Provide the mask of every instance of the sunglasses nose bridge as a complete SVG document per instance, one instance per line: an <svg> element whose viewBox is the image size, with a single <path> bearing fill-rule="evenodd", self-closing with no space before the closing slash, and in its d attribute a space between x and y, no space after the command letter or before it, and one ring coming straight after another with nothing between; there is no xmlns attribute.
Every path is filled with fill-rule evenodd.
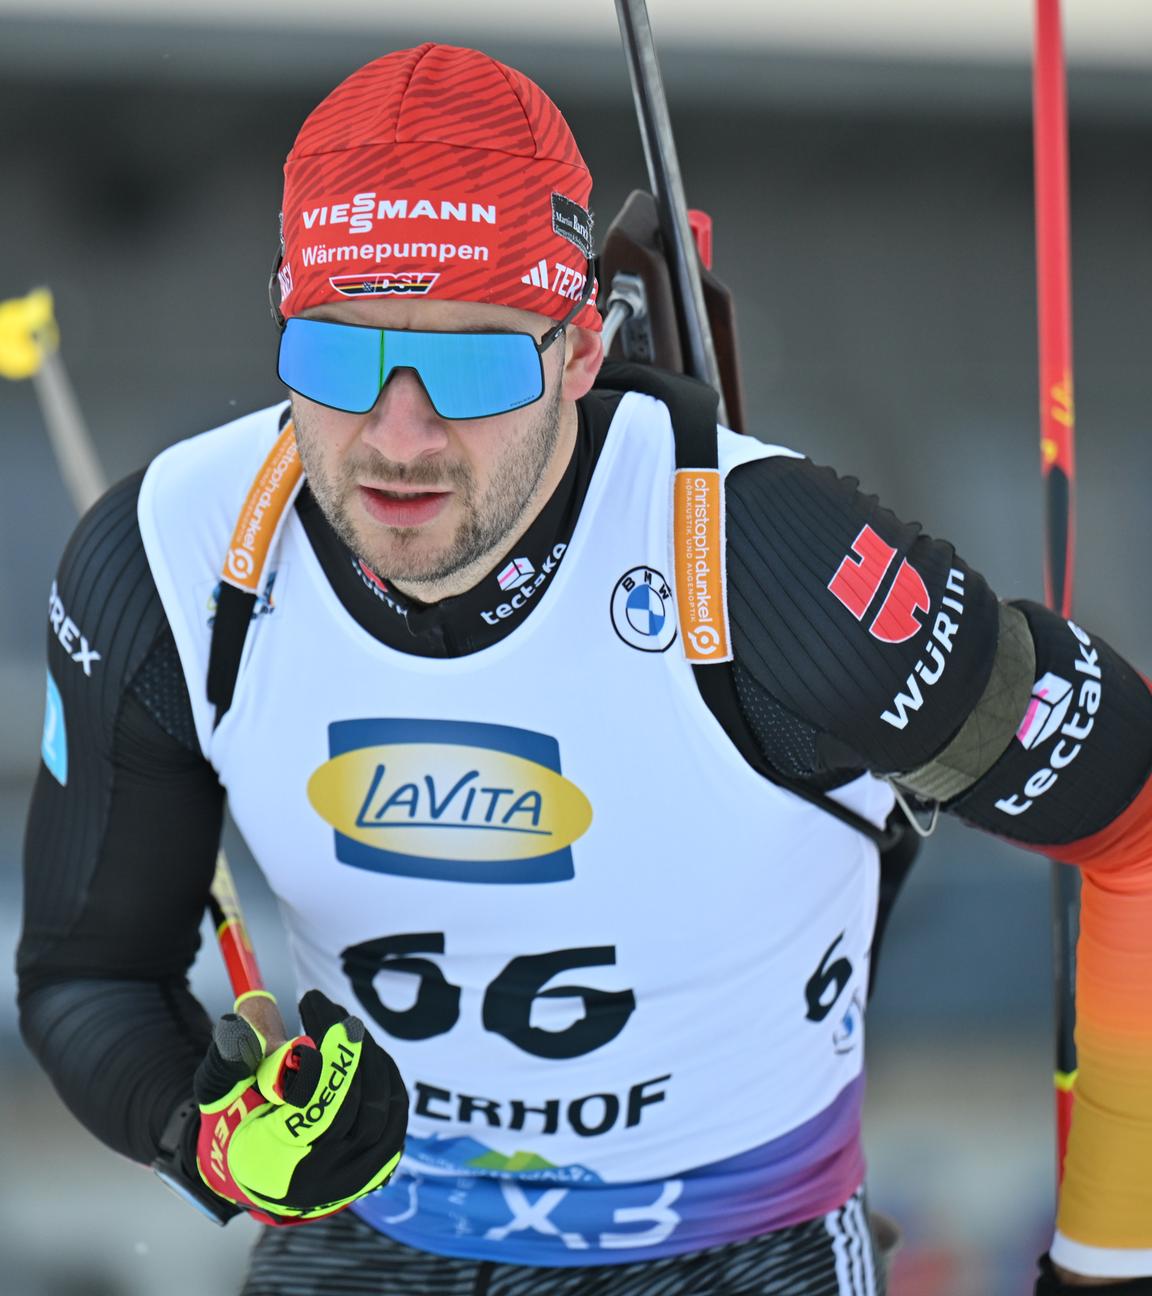
<svg viewBox="0 0 1152 1296"><path fill-rule="evenodd" d="M444 423L431 398L419 369L411 365L395 364L387 367L378 396L370 412L365 434L373 441L386 441L389 448L378 447L392 459L401 460L429 453L438 448L446 433Z"/></svg>
<svg viewBox="0 0 1152 1296"><path fill-rule="evenodd" d="M396 378L411 379L419 390L419 394L435 414L435 408L423 376L417 366L409 364L397 364L386 365L382 371L381 398Z"/></svg>

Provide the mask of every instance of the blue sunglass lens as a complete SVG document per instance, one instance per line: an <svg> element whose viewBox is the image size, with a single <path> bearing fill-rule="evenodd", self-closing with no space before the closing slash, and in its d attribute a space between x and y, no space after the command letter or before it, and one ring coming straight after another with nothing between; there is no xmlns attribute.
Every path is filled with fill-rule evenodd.
<svg viewBox="0 0 1152 1296"><path fill-rule="evenodd" d="M388 330L384 340L384 378L396 368L411 367L418 372L433 406L442 418L467 419L507 412L536 401L543 393L543 368L534 340L526 334L419 333Z"/></svg>
<svg viewBox="0 0 1152 1296"><path fill-rule="evenodd" d="M374 405L381 388L381 339L379 330L322 321L289 318L281 337L278 367L279 377L289 388L318 403L348 412L365 413Z"/></svg>
<svg viewBox="0 0 1152 1296"><path fill-rule="evenodd" d="M294 318L288 320L281 341L279 373L286 385L314 401L350 412L364 413L372 407L384 383L398 367L416 370L432 404L442 419L472 419L508 412L536 401L544 392L542 359L532 336L516 333L444 333L383 330Z"/></svg>

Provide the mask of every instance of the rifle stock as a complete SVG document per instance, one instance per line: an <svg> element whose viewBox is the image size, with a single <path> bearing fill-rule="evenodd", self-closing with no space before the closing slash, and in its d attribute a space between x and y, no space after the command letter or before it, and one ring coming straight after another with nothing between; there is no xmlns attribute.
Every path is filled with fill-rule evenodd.
<svg viewBox="0 0 1152 1296"><path fill-rule="evenodd" d="M690 372L681 342L675 287L655 199L649 192L634 190L609 228L600 254L599 278L610 289L617 274L635 275L643 281L649 310L646 320L630 320L621 328L609 352L611 358L650 364L675 373ZM709 270L696 257L727 416L726 425L739 432L746 430L734 301L730 290Z"/></svg>

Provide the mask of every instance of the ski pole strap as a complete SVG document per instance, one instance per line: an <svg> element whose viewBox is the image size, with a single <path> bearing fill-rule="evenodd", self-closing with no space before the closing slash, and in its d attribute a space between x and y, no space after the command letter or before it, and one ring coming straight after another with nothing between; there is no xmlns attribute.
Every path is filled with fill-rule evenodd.
<svg viewBox="0 0 1152 1296"><path fill-rule="evenodd" d="M614 391L637 391L660 400L669 410L675 442L676 469L716 469L718 465L717 421L717 392L700 380L643 366L612 361L603 364L595 385ZM774 770L765 760L739 702L731 660L691 665L701 697L746 762L766 780L788 791L858 831L877 844L881 852L889 848L903 835L899 819L881 828L823 792Z"/></svg>

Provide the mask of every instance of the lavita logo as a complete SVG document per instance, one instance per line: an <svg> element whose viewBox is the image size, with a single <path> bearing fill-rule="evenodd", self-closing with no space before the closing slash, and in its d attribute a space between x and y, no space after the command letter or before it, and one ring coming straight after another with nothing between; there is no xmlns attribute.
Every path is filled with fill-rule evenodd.
<svg viewBox="0 0 1152 1296"><path fill-rule="evenodd" d="M532 883L564 880L575 876L570 845L587 831L593 814L585 793L561 774L559 744L550 736L508 726L455 721L381 718L334 722L329 727L330 758L310 778L306 792L313 808L335 831L335 858L349 866L385 873L457 882Z"/></svg>

